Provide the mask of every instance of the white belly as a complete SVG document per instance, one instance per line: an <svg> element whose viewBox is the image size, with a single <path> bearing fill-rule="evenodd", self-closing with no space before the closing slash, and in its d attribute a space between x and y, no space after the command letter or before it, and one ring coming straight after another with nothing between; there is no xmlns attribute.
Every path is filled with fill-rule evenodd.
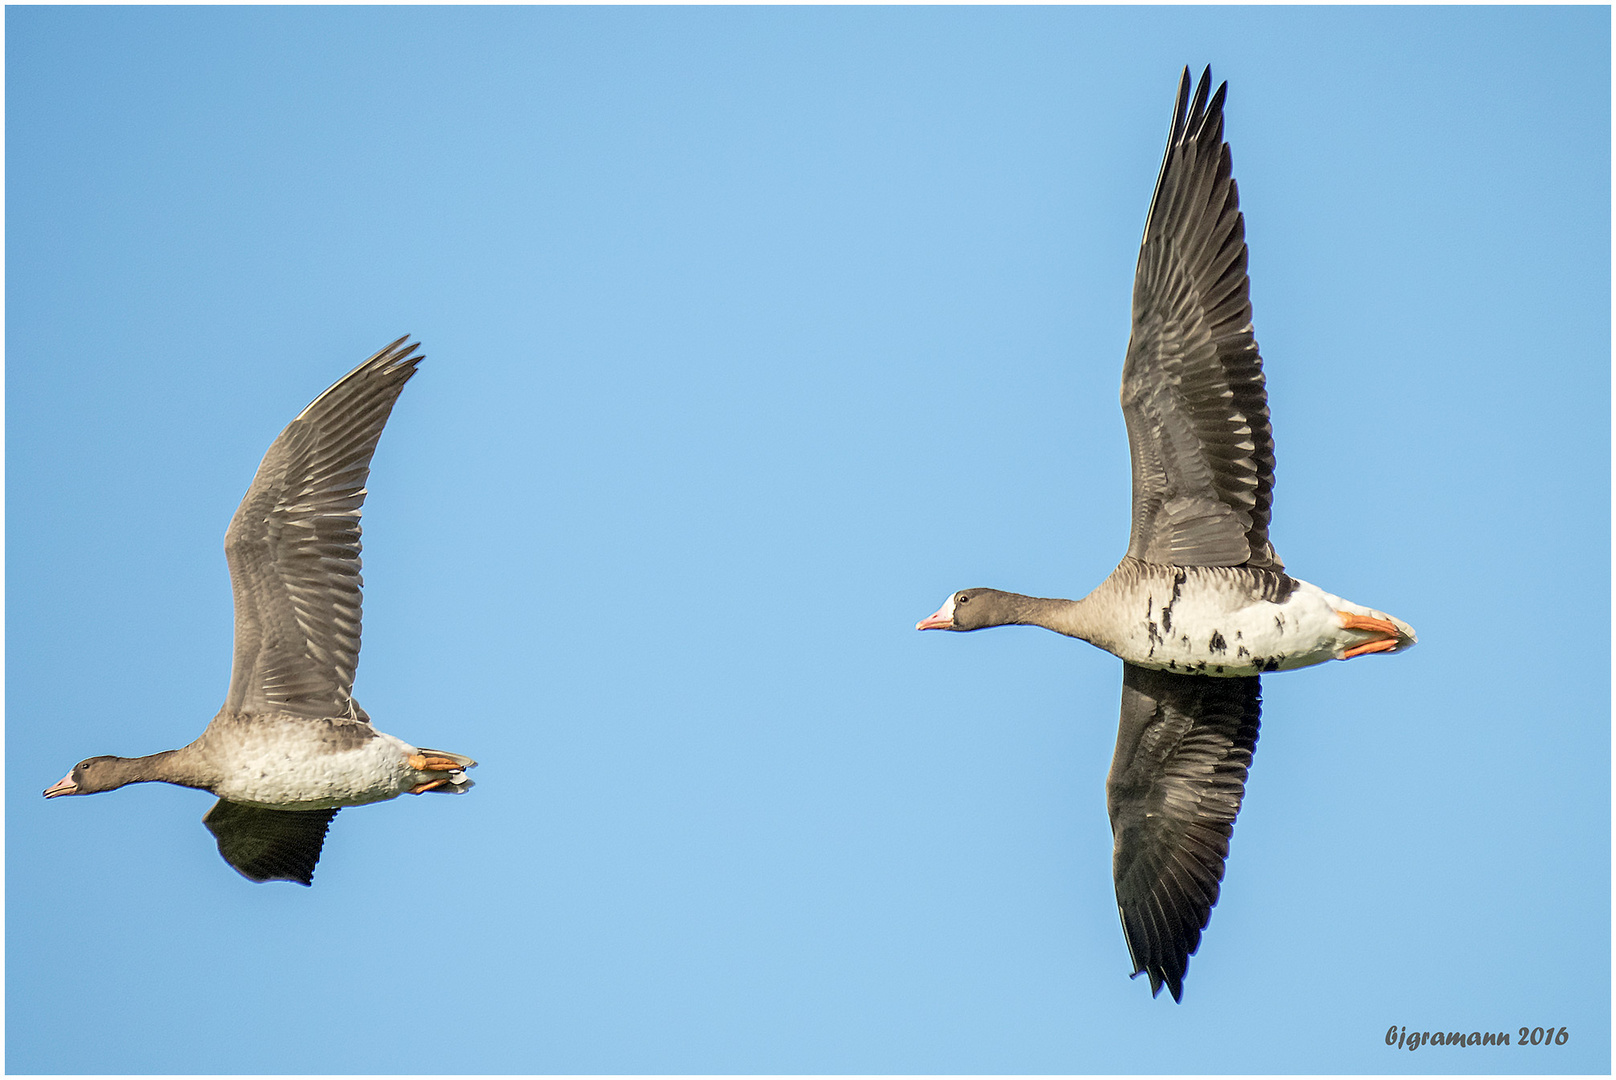
<svg viewBox="0 0 1616 1080"><path fill-rule="evenodd" d="M252 738L233 748L222 782L213 790L219 797L248 805L291 810L318 809L362 804L394 798L419 781L405 760L416 748L382 732L353 746L334 749L309 738L303 726L307 721L289 720L283 723L254 724Z"/></svg>
<svg viewBox="0 0 1616 1080"><path fill-rule="evenodd" d="M1337 610L1383 618L1391 617L1342 599L1300 579L1283 602L1266 601L1238 588L1195 588L1193 578L1181 589L1169 590L1143 582L1124 608L1136 617L1124 619L1118 639L1097 644L1137 666L1188 673L1232 677L1305 667L1341 657L1344 652L1367 639L1368 634L1343 628Z"/></svg>

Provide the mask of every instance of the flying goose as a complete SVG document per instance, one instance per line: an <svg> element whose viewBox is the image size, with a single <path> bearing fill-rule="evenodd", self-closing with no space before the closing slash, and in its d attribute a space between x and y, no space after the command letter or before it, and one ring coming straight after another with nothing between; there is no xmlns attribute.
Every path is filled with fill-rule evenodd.
<svg viewBox="0 0 1616 1080"><path fill-rule="evenodd" d="M1226 82L1209 98L1210 68L1205 69L1192 101L1189 69L1181 77L1168 143L1145 228L1135 276L1131 333L1120 391L1132 458L1132 524L1128 552L1108 578L1083 600L1043 599L989 589L957 591L916 628L967 631L1002 625L1037 625L1090 642L1124 660L1120 728L1107 786L1117 903L1135 975L1147 973L1154 997L1164 984L1180 1002L1185 971L1219 895L1228 846L1258 735L1261 674L1408 648L1417 640L1410 625L1289 576L1268 537L1275 457L1261 361L1252 331L1243 222L1222 127Z"/></svg>
<svg viewBox="0 0 1616 1080"><path fill-rule="evenodd" d="M226 702L198 739L183 748L137 758L89 757L43 793L46 798L99 793L137 782L158 781L207 790L220 797L203 819L226 862L255 883L281 879L309 886L330 822L341 807L391 799L407 791L462 793L472 786L464 771L477 763L465 756L417 747L377 730L351 693L361 636L361 512L372 455L397 398L422 358L404 337L371 357L329 388L295 418L271 445L225 534L235 607L234 659Z"/></svg>

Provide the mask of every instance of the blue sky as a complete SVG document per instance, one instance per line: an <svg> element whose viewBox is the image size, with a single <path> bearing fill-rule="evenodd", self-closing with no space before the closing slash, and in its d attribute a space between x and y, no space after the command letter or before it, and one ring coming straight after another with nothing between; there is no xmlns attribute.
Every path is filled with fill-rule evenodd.
<svg viewBox="0 0 1616 1080"><path fill-rule="evenodd" d="M1610 30L1608 9L12 8L6 12L7 1061L11 1072L1221 1072L1607 1072L1610 1067ZM1273 538L1292 573L1417 626L1417 650L1265 678L1264 728L1218 906L1178 1007L1133 981L1114 905L1103 784L1115 734L1121 663L1088 645L1027 628L948 636L911 629L953 589L978 585L1078 597L1104 578L1127 545L1128 455L1117 398L1134 259L1182 65L1229 79L1228 131L1248 226L1256 333L1267 363L1279 459ZM159 784L47 803L38 794L83 756L152 753L193 739L223 700L233 620L221 536L265 449L287 420L349 367L406 331L428 355L380 442L365 519L366 633L356 692L384 731L480 758L475 792L343 811L311 888L249 885L222 863L200 821L208 796ZM1388 1050L1387 1025L1427 1031L1568 1027L1564 1047Z"/></svg>

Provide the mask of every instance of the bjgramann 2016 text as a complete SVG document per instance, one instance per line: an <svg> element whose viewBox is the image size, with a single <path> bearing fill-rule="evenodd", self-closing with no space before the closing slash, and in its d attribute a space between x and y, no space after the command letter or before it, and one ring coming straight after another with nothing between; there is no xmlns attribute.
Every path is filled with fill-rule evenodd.
<svg viewBox="0 0 1616 1080"><path fill-rule="evenodd" d="M1445 1032L1408 1032L1406 1028L1394 1024L1387 1031L1385 1039L1386 1045L1400 1049L1415 1050L1423 1046L1511 1046L1511 1035L1507 1032L1471 1032L1467 1034L1459 1031ZM1541 1027L1531 1028L1522 1026L1515 1046L1564 1045L1569 1041L1568 1028Z"/></svg>

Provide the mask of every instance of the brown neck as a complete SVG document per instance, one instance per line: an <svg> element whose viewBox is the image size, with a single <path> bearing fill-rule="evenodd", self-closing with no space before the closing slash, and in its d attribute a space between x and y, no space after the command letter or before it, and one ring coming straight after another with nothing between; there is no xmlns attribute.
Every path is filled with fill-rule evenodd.
<svg viewBox="0 0 1616 1080"><path fill-rule="evenodd" d="M193 747L176 749L136 758L114 758L107 762L105 767L110 776L118 782L117 786L143 782L164 782L196 788L209 788L209 783L203 779Z"/></svg>
<svg viewBox="0 0 1616 1080"><path fill-rule="evenodd" d="M1066 635L1088 640L1088 619L1084 601L1055 598L1040 598L996 590L991 596L981 627L1005 625L1030 625L1039 626Z"/></svg>

